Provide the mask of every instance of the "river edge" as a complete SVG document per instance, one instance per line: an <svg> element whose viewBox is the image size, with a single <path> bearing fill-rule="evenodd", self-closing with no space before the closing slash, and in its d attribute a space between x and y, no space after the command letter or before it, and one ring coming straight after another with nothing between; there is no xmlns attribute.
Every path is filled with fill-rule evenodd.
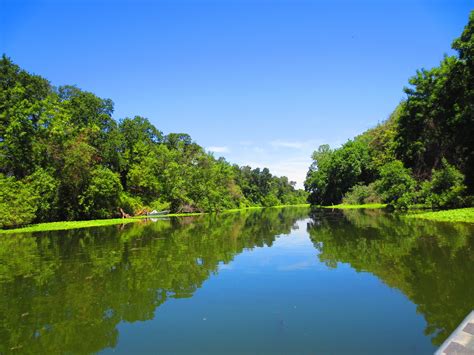
<svg viewBox="0 0 474 355"><path fill-rule="evenodd" d="M465 208L451 209L446 210L436 211L418 210L416 209L410 210L405 213L400 213L401 216L408 218L421 219L440 222L465 223L474 223L474 207L469 207ZM358 205L338 204L340 205L326 206L319 206L317 207L328 209L381 209L388 206L385 204L364 204Z"/></svg>
<svg viewBox="0 0 474 355"><path fill-rule="evenodd" d="M310 204L299 204L295 205L283 205L267 207L249 207L225 210L220 212L179 213L156 216L139 216L127 218L101 219L95 220L53 222L41 223L23 227L11 229L4 229L0 230L0 234L13 234L22 233L41 232L65 230L77 229L124 224L135 223L148 218L155 218L159 219L171 217L181 217L200 216L208 214L221 214L232 213L249 210L256 210L268 208L306 207L311 207ZM440 222L465 223L474 223L474 206L469 208L453 209L449 210L424 212L410 211L402 216L408 218L422 219ZM387 206L384 204L370 204L354 205L340 204L331 206L317 206L315 207L327 209L381 209Z"/></svg>
<svg viewBox="0 0 474 355"><path fill-rule="evenodd" d="M151 218L161 219L171 217L182 217L199 216L211 214L221 214L232 213L249 210L269 209L274 208L299 207L310 207L310 204L298 204L294 205L284 205L265 207L259 207L255 206L243 208L230 209L219 212L178 213L154 216L139 216L127 218L98 219L96 220L50 222L35 224L18 228L10 229L1 229L0 234L15 234L20 233L43 232L65 230L78 229L113 225L126 224L139 222Z"/></svg>
<svg viewBox="0 0 474 355"><path fill-rule="evenodd" d="M441 222L466 223L474 223L474 207L469 207L465 208L437 211L419 212L410 212L404 216L410 218L422 219Z"/></svg>

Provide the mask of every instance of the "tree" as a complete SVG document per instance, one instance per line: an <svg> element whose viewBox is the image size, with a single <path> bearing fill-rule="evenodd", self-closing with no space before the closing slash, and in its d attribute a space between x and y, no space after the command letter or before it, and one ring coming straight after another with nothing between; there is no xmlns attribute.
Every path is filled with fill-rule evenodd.
<svg viewBox="0 0 474 355"><path fill-rule="evenodd" d="M309 197L309 201L314 204L329 204L340 203L345 193L353 186L359 183L370 183L375 179L375 175L367 142L361 139L346 142L340 149L332 150L326 145L320 146L318 150L313 153L313 163L309 171L305 184L306 190L310 193Z"/></svg>
<svg viewBox="0 0 474 355"><path fill-rule="evenodd" d="M397 208L405 209L412 203L413 193L416 186L416 183L411 174L410 169L404 168L402 161L395 160L383 166L380 171L380 178L376 183L376 187L384 202L385 202Z"/></svg>
<svg viewBox="0 0 474 355"><path fill-rule="evenodd" d="M464 182L464 175L452 165L448 163L446 159L443 159L441 168L437 170L433 171L431 180L427 181L422 184L421 194L426 204L433 208L450 208L461 207L463 204L463 199L462 197L466 189Z"/></svg>
<svg viewBox="0 0 474 355"><path fill-rule="evenodd" d="M47 80L22 70L4 55L0 61L0 170L7 193L5 197L4 207L9 209L7 226L39 221L66 220L111 217L120 206L130 213L146 209L171 209L175 211L215 211L242 206L278 204L282 201L299 201L305 197L285 180L272 176L268 169L255 169L247 176L222 159L217 160L196 143L185 133L171 133L165 136L146 118L139 116L123 119L118 122L112 117L114 108L113 102L73 86L52 87ZM9 213L30 195L32 202L15 218ZM245 185L244 193L240 183ZM34 196L42 196L37 201Z"/></svg>
<svg viewBox="0 0 474 355"><path fill-rule="evenodd" d="M109 218L116 214L122 188L118 174L105 167L98 166L92 170L89 183L86 189L79 197L79 203L85 217L88 218Z"/></svg>
<svg viewBox="0 0 474 355"><path fill-rule="evenodd" d="M40 196L36 195L32 188L25 183L16 180L12 177L6 177L0 173L0 228L6 228L25 225L32 222L36 218L37 204Z"/></svg>
<svg viewBox="0 0 474 355"><path fill-rule="evenodd" d="M36 208L36 220L39 222L45 222L54 220L58 217L59 191L59 181L54 177L52 172L39 168L32 174L26 177L24 180L25 185L29 187L33 191L33 195L41 197L37 199Z"/></svg>

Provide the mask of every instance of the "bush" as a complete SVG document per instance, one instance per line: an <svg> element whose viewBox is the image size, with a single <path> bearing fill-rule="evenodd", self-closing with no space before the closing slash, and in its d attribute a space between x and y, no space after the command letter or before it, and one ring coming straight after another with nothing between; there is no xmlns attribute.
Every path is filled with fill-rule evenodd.
<svg viewBox="0 0 474 355"><path fill-rule="evenodd" d="M79 199L81 208L83 209L84 215L88 218L108 218L114 215L118 207L120 194L123 189L118 175L107 168L98 166L91 173L91 179L89 184L84 192Z"/></svg>
<svg viewBox="0 0 474 355"><path fill-rule="evenodd" d="M402 161L395 160L388 163L381 167L380 172L380 178L375 183L376 189L382 198L382 201L397 209L406 209L415 202L415 192L416 182L411 175L411 170L404 167Z"/></svg>
<svg viewBox="0 0 474 355"><path fill-rule="evenodd" d="M423 201L429 207L437 209L440 208L454 208L463 206L465 202L463 196L466 190L466 186L464 184L464 175L451 165L443 158L441 169L433 171L431 180L423 183L420 194Z"/></svg>
<svg viewBox="0 0 474 355"><path fill-rule="evenodd" d="M142 210L143 210L144 206L142 201L140 197L136 196L132 196L126 192L122 192L120 195L119 200L119 207L121 207L124 211L124 212L128 214L133 215Z"/></svg>
<svg viewBox="0 0 474 355"><path fill-rule="evenodd" d="M277 206L281 204L280 200L273 194L271 193L264 197L262 201L262 205L265 207Z"/></svg>
<svg viewBox="0 0 474 355"><path fill-rule="evenodd" d="M22 226L31 223L36 217L37 205L39 197L30 186L24 183L16 180L12 177L6 177L2 174L0 174L0 228L8 228Z"/></svg>
<svg viewBox="0 0 474 355"><path fill-rule="evenodd" d="M377 203L381 202L381 199L375 188L375 184L371 184L367 185L356 185L351 188L344 196L343 201L344 204L356 205L361 204L373 203Z"/></svg>
<svg viewBox="0 0 474 355"><path fill-rule="evenodd" d="M166 202L159 199L156 200L151 202L149 206L151 210L161 211L165 210L169 210L171 206L170 202Z"/></svg>
<svg viewBox="0 0 474 355"><path fill-rule="evenodd" d="M25 178L24 182L33 190L35 194L41 197L37 201L36 221L41 222L45 222L57 219L58 209L57 207L59 198L58 191L59 181L53 177L51 173L41 168L36 170L33 174Z"/></svg>

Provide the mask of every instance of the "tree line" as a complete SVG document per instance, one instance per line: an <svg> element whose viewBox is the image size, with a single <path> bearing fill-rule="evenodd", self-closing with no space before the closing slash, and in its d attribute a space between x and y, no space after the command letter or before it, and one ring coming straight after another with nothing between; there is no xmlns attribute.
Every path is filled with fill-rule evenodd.
<svg viewBox="0 0 474 355"><path fill-rule="evenodd" d="M53 87L48 80L23 70L4 54L0 61L0 229L37 222L117 217L119 208L129 215L138 214L153 210L170 210L174 212L218 211L232 208L303 203L308 195L287 178L272 175L269 170L232 165L222 158L217 159L196 143L186 133L172 133L165 135L146 118L139 116L117 120L113 118L114 105L110 99L104 99L74 86Z"/></svg>
<svg viewBox="0 0 474 355"><path fill-rule="evenodd" d="M454 208L473 204L474 182L474 10L461 36L453 42L452 47L457 54L445 57L437 68L419 70L409 81L409 86L403 88L406 96L386 121L347 142L338 149L332 149L327 145L322 145L312 155L313 162L307 174L305 185L311 203L317 205L329 205L343 202L353 204L376 202L384 202L396 208L404 209L414 206L434 208Z"/></svg>

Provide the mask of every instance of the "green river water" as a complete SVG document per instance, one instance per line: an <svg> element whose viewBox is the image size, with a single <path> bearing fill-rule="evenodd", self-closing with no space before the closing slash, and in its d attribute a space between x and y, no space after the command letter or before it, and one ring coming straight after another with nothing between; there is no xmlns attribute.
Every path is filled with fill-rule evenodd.
<svg viewBox="0 0 474 355"><path fill-rule="evenodd" d="M133 224L55 232L7 235L0 236L0 354L28 353L35 354L78 353L249 354L432 354L474 307L474 226L466 224L440 223L401 218L376 210L311 210L307 208L270 209L157 220Z"/></svg>

